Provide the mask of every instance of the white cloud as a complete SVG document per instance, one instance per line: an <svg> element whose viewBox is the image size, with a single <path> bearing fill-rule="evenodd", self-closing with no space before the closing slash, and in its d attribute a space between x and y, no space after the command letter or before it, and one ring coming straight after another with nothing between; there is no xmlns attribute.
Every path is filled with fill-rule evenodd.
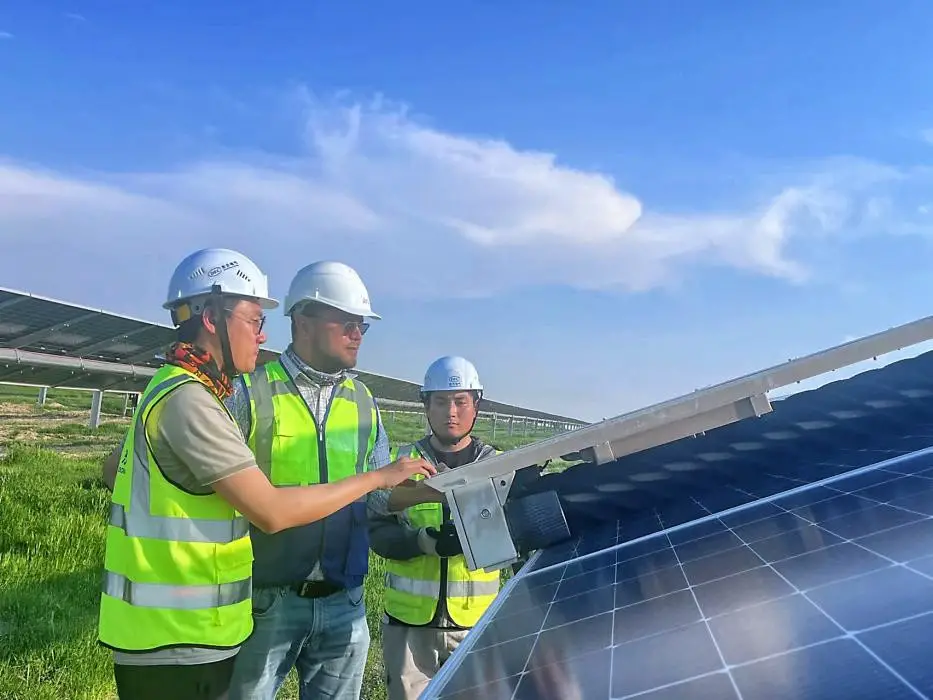
<svg viewBox="0 0 933 700"><path fill-rule="evenodd" d="M634 194L621 190L610 176L562 164L554 154L517 149L505 141L442 131L379 99L368 103L325 102L301 92L307 152L292 159L254 155L192 163L167 172L70 173L45 170L18 163L0 163L0 229L8 250L0 261L0 276L42 293L56 254L66 251L82 257L84 266L106 272L116 285L139 281L139 266L121 267L121 261L145 259L160 266L159 280L185 251L199 245L224 245L242 249L268 267L275 287L282 290L296 267L321 257L338 257L356 266L380 294L422 295L483 294L544 281L584 288L646 289L675 282L683 271L694 265L723 265L797 283L813 274L804 261L789 255L794 243L818 235L858 232L888 218L895 205L888 188L905 176L895 170L855 160L820 165L766 197L752 210L715 213L668 213L648 210Z"/></svg>
<svg viewBox="0 0 933 700"><path fill-rule="evenodd" d="M14 35L12 33L5 31L0 31L0 40L9 40L14 38Z"/></svg>

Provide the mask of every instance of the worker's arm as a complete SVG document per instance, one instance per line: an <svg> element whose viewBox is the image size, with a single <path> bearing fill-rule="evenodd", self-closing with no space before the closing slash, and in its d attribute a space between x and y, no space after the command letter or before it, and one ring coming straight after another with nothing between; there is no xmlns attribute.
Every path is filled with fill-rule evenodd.
<svg viewBox="0 0 933 700"><path fill-rule="evenodd" d="M276 489L258 466L237 425L203 386L192 383L177 388L158 405L159 414L153 425L147 426L154 452L170 451L174 459L182 463L201 487L211 488L261 530L270 533L319 520L364 497L373 490L393 487L415 474L432 475L435 468L424 460L402 459L377 471L367 472L331 483Z"/></svg>
<svg viewBox="0 0 933 700"><path fill-rule="evenodd" d="M431 502L443 502L444 494L413 480L404 482L394 489L390 490L383 489L371 492L367 498L367 502L370 512L383 515L400 512L414 505ZM381 469L393 463L389 440L381 419L381 415L377 406L376 417L377 432L374 446L368 461L369 470L373 471Z"/></svg>
<svg viewBox="0 0 933 700"><path fill-rule="evenodd" d="M435 547L435 540L427 534L423 528L414 528L405 518L392 514L383 514L374 512L369 508L369 533L370 547L375 553L384 558L403 561L427 554L436 554Z"/></svg>
<svg viewBox="0 0 933 700"><path fill-rule="evenodd" d="M392 490L387 505L388 513L395 513L400 512L412 506L432 502L441 503L445 502L444 493L426 485L422 482L413 480L404 482Z"/></svg>
<svg viewBox="0 0 933 700"><path fill-rule="evenodd" d="M330 483L288 488L275 488L258 467L245 468L212 484L217 493L265 533L270 534L289 528L321 520L376 489L393 487L415 474L431 475L435 468L423 459L402 458L391 465L373 472L366 472Z"/></svg>

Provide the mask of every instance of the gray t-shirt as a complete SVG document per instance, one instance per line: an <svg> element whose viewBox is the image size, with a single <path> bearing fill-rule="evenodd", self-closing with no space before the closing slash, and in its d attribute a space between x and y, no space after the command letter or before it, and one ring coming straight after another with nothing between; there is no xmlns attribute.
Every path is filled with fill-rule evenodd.
<svg viewBox="0 0 933 700"><path fill-rule="evenodd" d="M255 459L238 428L213 395L202 384L186 383L171 392L153 408L146 425L147 434L157 463L167 478L194 493L207 494L212 492L211 484L245 469L256 466ZM237 653L238 648L220 650L195 647L182 647L142 653L130 653L114 652L114 662L127 665L198 664L220 661Z"/></svg>

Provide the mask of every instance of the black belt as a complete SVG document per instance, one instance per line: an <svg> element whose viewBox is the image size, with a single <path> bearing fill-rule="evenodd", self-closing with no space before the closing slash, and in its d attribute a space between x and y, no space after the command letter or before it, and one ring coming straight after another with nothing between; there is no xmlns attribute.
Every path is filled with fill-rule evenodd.
<svg viewBox="0 0 933 700"><path fill-rule="evenodd" d="M343 586L325 581L304 581L299 584L293 584L291 587L299 597L306 598L319 598L328 596L345 589Z"/></svg>

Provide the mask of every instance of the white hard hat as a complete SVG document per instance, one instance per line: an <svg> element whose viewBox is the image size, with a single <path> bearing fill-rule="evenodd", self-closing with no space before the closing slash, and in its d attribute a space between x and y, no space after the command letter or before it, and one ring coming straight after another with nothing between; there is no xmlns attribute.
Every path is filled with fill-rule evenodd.
<svg viewBox="0 0 933 700"><path fill-rule="evenodd" d="M455 356L444 356L434 361L427 369L421 391L423 393L435 391L477 391L482 393L483 387L474 365L463 357Z"/></svg>
<svg viewBox="0 0 933 700"><path fill-rule="evenodd" d="M267 278L253 261L241 253L223 248L205 248L192 253L179 263L172 276L168 288L167 299L162 308L170 309L184 302L190 302L195 314L203 310L199 298L208 296L215 290L225 295L233 295L254 299L265 309L277 308L280 302L270 297Z"/></svg>
<svg viewBox="0 0 933 700"><path fill-rule="evenodd" d="M336 308L350 314L375 319L382 319L372 311L368 292L360 277L354 269L340 262L328 261L320 261L311 264L298 271L292 281L285 299L284 314L290 316L296 305L306 302L316 302Z"/></svg>

